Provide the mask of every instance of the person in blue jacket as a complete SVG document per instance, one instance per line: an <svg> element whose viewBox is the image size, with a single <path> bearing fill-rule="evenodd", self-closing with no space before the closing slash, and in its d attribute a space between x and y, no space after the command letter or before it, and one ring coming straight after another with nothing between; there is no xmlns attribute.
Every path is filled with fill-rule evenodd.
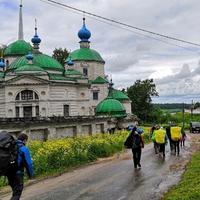
<svg viewBox="0 0 200 200"><path fill-rule="evenodd" d="M28 175L30 179L31 178L33 177L33 165L30 153L28 147L26 147L26 143L28 139L28 136L25 134L20 134L16 142L17 144L18 150L18 154L16 170L12 172L8 172L10 173L7 175L9 185L11 186L12 190L12 196L10 200L19 200L21 196L23 190L24 180L24 170L25 168Z"/></svg>

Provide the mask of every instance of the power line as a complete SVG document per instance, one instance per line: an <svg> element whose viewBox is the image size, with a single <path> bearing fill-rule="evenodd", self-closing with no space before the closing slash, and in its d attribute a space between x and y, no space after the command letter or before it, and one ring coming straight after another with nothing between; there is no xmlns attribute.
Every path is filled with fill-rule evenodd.
<svg viewBox="0 0 200 200"><path fill-rule="evenodd" d="M193 45L200 47L200 44L196 43L195 43L181 39L180 39L166 35L151 31L141 28L131 25L115 20L104 17L93 13L89 12L73 7L66 4L61 3L53 0L39 0L45 2L49 2L53 4L58 5L62 7L69 8L67 9L73 10L79 13L83 13L93 17L98 18L103 20L108 21L115 24L123 26L140 31L153 35L159 36L160 37L165 38L176 41L188 44Z"/></svg>

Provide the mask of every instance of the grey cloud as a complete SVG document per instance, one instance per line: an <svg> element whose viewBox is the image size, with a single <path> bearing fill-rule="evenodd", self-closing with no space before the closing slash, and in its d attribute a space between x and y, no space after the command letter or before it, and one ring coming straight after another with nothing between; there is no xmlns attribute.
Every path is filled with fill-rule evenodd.
<svg viewBox="0 0 200 200"><path fill-rule="evenodd" d="M188 78L191 76L191 72L188 64L184 64L181 69L180 72L170 76L165 77L161 79L157 79L154 81L158 84L162 84L175 83L177 84L178 81L183 79Z"/></svg>

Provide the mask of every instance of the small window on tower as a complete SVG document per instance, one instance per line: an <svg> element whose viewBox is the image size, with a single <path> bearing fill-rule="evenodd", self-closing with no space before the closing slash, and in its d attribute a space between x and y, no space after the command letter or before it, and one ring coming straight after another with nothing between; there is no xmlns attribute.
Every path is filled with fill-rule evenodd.
<svg viewBox="0 0 200 200"><path fill-rule="evenodd" d="M98 92L94 91L96 92L93 92L93 100L98 100Z"/></svg>
<svg viewBox="0 0 200 200"><path fill-rule="evenodd" d="M64 116L65 117L69 116L69 105L64 105L63 109L64 113L63 112Z"/></svg>
<svg viewBox="0 0 200 200"><path fill-rule="evenodd" d="M88 76L88 69L87 68L83 68L83 74L84 76Z"/></svg>

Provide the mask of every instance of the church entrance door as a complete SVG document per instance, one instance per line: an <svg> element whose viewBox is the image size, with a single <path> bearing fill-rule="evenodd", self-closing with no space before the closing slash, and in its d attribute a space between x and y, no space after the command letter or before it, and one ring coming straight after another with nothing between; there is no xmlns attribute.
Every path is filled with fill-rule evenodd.
<svg viewBox="0 0 200 200"><path fill-rule="evenodd" d="M31 118L32 116L32 106L26 106L24 107L23 108L23 112L24 118Z"/></svg>

